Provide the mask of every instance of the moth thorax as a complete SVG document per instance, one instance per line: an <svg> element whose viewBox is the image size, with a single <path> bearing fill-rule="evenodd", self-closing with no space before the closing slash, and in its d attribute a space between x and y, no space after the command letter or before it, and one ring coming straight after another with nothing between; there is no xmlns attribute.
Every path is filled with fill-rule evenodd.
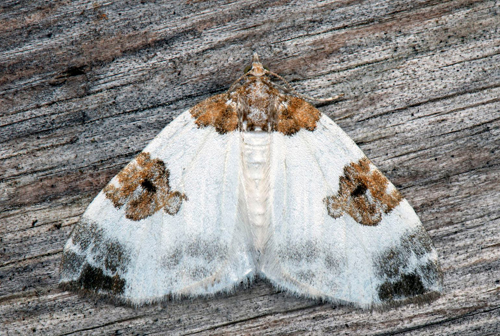
<svg viewBox="0 0 500 336"><path fill-rule="evenodd" d="M245 131L270 132L276 129L277 119L277 107L279 94L269 81L264 78L251 78L233 94L231 98L237 102L238 120L240 130Z"/></svg>

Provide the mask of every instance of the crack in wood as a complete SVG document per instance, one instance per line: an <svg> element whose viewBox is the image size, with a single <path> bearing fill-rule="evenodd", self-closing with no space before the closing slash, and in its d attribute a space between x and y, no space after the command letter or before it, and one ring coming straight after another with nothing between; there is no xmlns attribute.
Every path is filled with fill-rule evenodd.
<svg viewBox="0 0 500 336"><path fill-rule="evenodd" d="M486 305L481 306L476 310L457 316L437 321L431 322L416 326L397 330L397 331L385 333L374 334L374 336L389 336L402 334L434 326L442 325L451 322L458 321L462 319L465 319L472 316L483 314L495 311L500 310L500 306L489 309L479 311L479 309L488 305L484 304Z"/></svg>

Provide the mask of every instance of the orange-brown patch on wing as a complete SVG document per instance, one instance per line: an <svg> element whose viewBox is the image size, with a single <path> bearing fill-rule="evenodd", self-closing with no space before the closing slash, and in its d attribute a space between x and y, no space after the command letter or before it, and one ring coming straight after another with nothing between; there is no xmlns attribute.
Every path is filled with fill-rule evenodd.
<svg viewBox="0 0 500 336"><path fill-rule="evenodd" d="M118 187L113 184L108 184L103 190L107 198L111 200L116 208L120 208L125 205L126 218L136 221L149 217L158 211L162 208L170 215L175 215L179 210L183 200L188 200L185 195L177 191L171 191L169 184L169 172L162 160L158 159L151 159L149 153L142 152L117 175L117 179L119 183Z"/></svg>
<svg viewBox="0 0 500 336"><path fill-rule="evenodd" d="M391 211L400 203L403 197L395 188L388 192L389 181L381 172L376 169L372 169L369 159L363 158L357 163L352 163L344 168L344 175L339 178L339 190L337 196L329 196L324 199L329 215L334 218L338 218L347 213L360 224L371 226L377 225L382 219L383 214L387 214Z"/></svg>
<svg viewBox="0 0 500 336"><path fill-rule="evenodd" d="M301 129L304 128L310 131L316 130L316 125L322 114L313 106L302 99L290 96L287 100L287 106L281 110L278 116L277 130L286 135L293 135Z"/></svg>
<svg viewBox="0 0 500 336"><path fill-rule="evenodd" d="M227 105L228 98L227 94L220 94L208 98L194 106L191 110L191 115L196 119L195 123L200 127L213 126L218 133L222 134L233 131L238 127L238 117L236 112L228 103Z"/></svg>

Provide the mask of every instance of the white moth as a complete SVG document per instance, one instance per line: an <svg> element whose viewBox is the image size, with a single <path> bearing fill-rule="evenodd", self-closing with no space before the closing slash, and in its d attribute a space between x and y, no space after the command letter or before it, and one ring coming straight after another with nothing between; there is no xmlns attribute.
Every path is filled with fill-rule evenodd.
<svg viewBox="0 0 500 336"><path fill-rule="evenodd" d="M441 291L441 275L436 252L429 237L411 206L343 131L330 119L304 100L281 92L272 85L270 76L281 77L264 69L255 54L251 69L225 93L208 98L172 121L156 138L103 189L88 207L64 248L61 270L61 283L69 288L109 295L135 305L153 302L169 297L205 295L227 292L257 276L267 279L277 287L302 296L366 307L415 299L429 299Z"/></svg>

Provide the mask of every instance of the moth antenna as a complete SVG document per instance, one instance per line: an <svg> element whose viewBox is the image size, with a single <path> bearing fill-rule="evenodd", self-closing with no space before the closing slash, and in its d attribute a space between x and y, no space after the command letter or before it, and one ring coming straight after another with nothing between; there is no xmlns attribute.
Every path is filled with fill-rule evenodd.
<svg viewBox="0 0 500 336"><path fill-rule="evenodd" d="M227 91L226 93L228 94L233 91L237 84L239 84L240 81L247 76L248 76L249 73L248 72L246 73L241 76L235 81L233 83Z"/></svg>
<svg viewBox="0 0 500 336"><path fill-rule="evenodd" d="M263 68L262 64L261 64L257 53L254 53L252 57L252 65L248 71L247 71L235 81L233 83L227 91L226 93L232 92L242 79L249 75L254 75L258 76L269 75L274 76L284 82L287 89L291 92L296 96L305 100L318 103L332 102L341 98L345 95L341 94L331 97L327 98L318 98L312 97L298 93L284 78L277 74L268 70Z"/></svg>
<svg viewBox="0 0 500 336"><path fill-rule="evenodd" d="M266 72L271 75L276 77L285 83L287 89L289 90L295 95L300 98L311 101L319 103L331 102L339 99L343 97L344 95L343 93L332 97L326 98L318 98L312 97L298 93L284 78L277 74L273 72L269 71Z"/></svg>
<svg viewBox="0 0 500 336"><path fill-rule="evenodd" d="M244 78L249 75L251 75L257 77L261 77L266 75L270 73L267 69L265 69L261 63L260 64L259 58L257 53L254 53L252 59L252 64L246 68L245 69L245 73L234 82L230 87L226 93L230 93L239 82Z"/></svg>

